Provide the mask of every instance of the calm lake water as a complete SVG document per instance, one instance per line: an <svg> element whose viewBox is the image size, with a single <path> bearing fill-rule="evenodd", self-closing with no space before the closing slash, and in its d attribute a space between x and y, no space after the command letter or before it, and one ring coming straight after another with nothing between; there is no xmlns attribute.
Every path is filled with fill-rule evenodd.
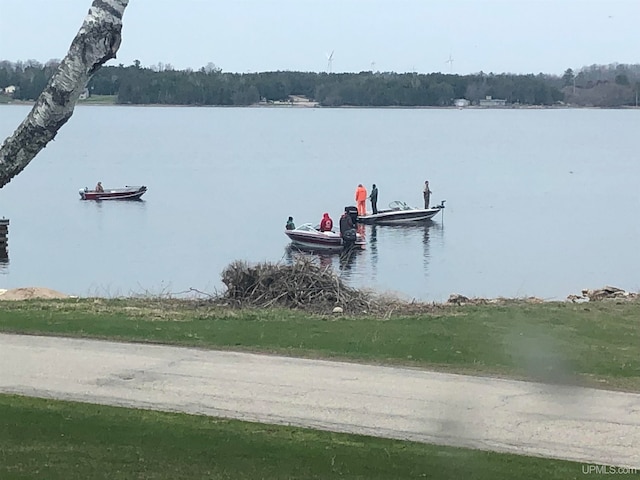
<svg viewBox="0 0 640 480"><path fill-rule="evenodd" d="M445 211L426 226L366 228L367 248L342 261L339 256L315 257L324 264L330 264L351 285L428 301L445 301L451 293L485 297L536 296L551 300L609 284L633 291L640 290L640 230L638 226L640 165L637 149L638 110L297 109L146 107L80 107L54 140L20 175L0 191L0 215L9 218L9 261L0 265L0 288L42 286L77 295L181 294L191 288L208 292L223 291L219 273L233 260L287 262L293 259L282 227L290 214L297 223L319 222L325 210L337 221L345 205L351 205L357 183L379 185L379 207L397 199L420 206L424 179L430 179L433 203L447 200ZM77 190L100 181L107 187L144 184L150 188L141 202L81 202ZM30 107L3 105L0 109L0 137L7 138L26 115Z"/></svg>

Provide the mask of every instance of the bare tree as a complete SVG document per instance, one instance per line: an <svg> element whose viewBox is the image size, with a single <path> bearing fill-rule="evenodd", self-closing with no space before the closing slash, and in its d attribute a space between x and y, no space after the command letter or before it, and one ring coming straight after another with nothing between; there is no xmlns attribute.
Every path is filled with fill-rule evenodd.
<svg viewBox="0 0 640 480"><path fill-rule="evenodd" d="M0 148L0 189L4 186L16 175L21 172L50 141L54 139L58 131L72 116L76 103L91 77L104 63L115 57L121 41L122 17L130 0L94 0L77 35L72 42L68 52L26 118Z"/></svg>

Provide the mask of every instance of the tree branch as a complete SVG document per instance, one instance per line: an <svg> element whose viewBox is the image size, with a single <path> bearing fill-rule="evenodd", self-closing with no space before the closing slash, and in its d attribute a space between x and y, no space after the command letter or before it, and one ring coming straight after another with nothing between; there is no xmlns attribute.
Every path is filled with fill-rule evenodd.
<svg viewBox="0 0 640 480"><path fill-rule="evenodd" d="M16 175L21 172L50 141L54 139L58 131L72 116L76 104L91 77L104 63L115 57L121 41L122 17L130 0L93 0L92 5L78 33L72 42L68 52L48 84L38 98L32 110L11 136L7 138L0 148L0 189Z"/></svg>

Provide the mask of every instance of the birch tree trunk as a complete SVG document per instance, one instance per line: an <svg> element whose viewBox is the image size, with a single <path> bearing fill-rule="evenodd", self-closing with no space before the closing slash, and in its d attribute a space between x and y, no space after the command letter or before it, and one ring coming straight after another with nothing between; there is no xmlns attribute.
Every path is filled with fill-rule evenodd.
<svg viewBox="0 0 640 480"><path fill-rule="evenodd" d="M121 41L122 17L130 0L94 0L78 33L72 42L67 54L46 87L38 98L33 108L26 118L0 148L0 188L6 185L12 178L23 170L31 161L56 135L59 130L72 116L76 104L91 77L105 62L115 57Z"/></svg>

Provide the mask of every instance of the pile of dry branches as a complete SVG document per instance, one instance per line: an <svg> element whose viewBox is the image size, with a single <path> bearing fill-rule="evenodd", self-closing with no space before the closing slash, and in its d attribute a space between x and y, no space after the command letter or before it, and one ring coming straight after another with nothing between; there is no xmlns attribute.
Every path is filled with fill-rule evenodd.
<svg viewBox="0 0 640 480"><path fill-rule="evenodd" d="M335 307L339 307L346 313L364 313L376 310L378 306L370 293L348 287L330 268L322 268L308 258L300 257L290 265L263 263L252 265L239 261L233 262L222 271L222 281L227 288L223 296L224 300L240 307L281 307L301 309L319 313L331 313Z"/></svg>

